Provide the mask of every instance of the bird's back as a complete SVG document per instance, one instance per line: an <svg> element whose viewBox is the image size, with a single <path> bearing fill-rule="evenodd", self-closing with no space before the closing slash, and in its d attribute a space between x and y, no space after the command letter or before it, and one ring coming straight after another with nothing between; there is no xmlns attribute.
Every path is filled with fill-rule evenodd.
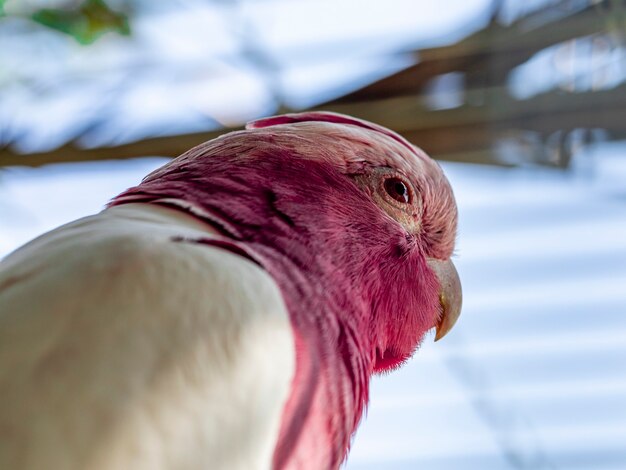
<svg viewBox="0 0 626 470"><path fill-rule="evenodd" d="M270 276L253 262L221 248L193 240L218 238L205 224L174 210L146 204L130 204L116 207L56 229L21 248L0 263L0 468L109 469L209 468L239 469L269 468L294 368L294 345L289 319L280 291Z"/></svg>

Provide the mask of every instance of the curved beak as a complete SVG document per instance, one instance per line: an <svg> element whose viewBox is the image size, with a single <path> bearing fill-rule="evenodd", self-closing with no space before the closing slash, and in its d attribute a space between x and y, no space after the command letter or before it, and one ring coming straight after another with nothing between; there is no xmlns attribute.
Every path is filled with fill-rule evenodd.
<svg viewBox="0 0 626 470"><path fill-rule="evenodd" d="M460 315L462 303L462 292L460 280L456 269L451 260L441 260L429 258L427 261L429 266L436 274L440 284L440 289L439 296L442 309L442 314L436 326L436 331L435 342L444 337L452 328Z"/></svg>

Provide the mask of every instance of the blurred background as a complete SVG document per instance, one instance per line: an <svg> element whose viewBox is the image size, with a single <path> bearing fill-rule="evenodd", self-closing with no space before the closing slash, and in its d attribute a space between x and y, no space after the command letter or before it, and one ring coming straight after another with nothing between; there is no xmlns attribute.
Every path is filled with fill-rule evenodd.
<svg viewBox="0 0 626 470"><path fill-rule="evenodd" d="M146 173L189 148L260 116L314 108L350 114L393 128L440 161L455 189L461 213L456 263L464 285L464 312L454 330L436 346L431 335L404 370L373 380L369 411L355 438L346 469L626 469L626 2L622 0L238 0L0 0L0 257L35 236L58 225L101 210L109 198L139 181Z"/></svg>

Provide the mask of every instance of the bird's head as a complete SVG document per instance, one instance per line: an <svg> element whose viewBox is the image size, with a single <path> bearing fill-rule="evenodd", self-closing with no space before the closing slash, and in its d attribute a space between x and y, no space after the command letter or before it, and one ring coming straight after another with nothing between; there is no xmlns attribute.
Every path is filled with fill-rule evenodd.
<svg viewBox="0 0 626 470"><path fill-rule="evenodd" d="M369 327L376 359L374 368L378 371L389 370L410 356L426 331L432 327L436 328L436 340L442 338L452 327L461 312L461 286L457 272L451 260L455 242L457 222L457 209L452 190L439 165L422 151L394 132L369 122L333 113L313 112L267 118L249 124L247 129L281 132L294 135L294 143L303 157L325 165L333 175L327 177L332 190L307 208L313 227L320 217L331 217L337 226L335 236L342 239L339 267L349 265L361 272L348 271L351 278L363 282L361 292L372 307ZM324 194L325 184L314 186Z"/></svg>
<svg viewBox="0 0 626 470"><path fill-rule="evenodd" d="M443 337L453 326L460 313L461 291L459 279L451 258L456 238L457 210L452 190L439 165L422 151L388 129L359 119L327 112L310 112L266 118L250 123L246 130L231 133L197 147L147 177L143 183L122 198L137 200L141 195L154 194L183 199L201 207L202 216L236 239L267 247L276 247L295 264L317 276L323 289L347 289L364 314L359 321L371 361L371 370L380 372L396 367L410 356L429 329L436 328L436 339Z"/></svg>

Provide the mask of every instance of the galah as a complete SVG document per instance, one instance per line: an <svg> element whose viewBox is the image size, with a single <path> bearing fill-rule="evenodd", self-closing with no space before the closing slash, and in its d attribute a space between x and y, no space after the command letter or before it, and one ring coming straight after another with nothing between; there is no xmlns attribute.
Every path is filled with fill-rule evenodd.
<svg viewBox="0 0 626 470"><path fill-rule="evenodd" d="M351 439L368 402L368 388L372 375L397 368L412 355L429 329L436 328L436 340L446 334L460 315L460 281L451 260L458 216L453 192L439 165L399 135L378 125L343 115L321 111L264 118L192 149L145 177L140 184L115 197L101 213L72 222L40 236L8 256L0 265L0 469L337 469L347 456Z"/></svg>

